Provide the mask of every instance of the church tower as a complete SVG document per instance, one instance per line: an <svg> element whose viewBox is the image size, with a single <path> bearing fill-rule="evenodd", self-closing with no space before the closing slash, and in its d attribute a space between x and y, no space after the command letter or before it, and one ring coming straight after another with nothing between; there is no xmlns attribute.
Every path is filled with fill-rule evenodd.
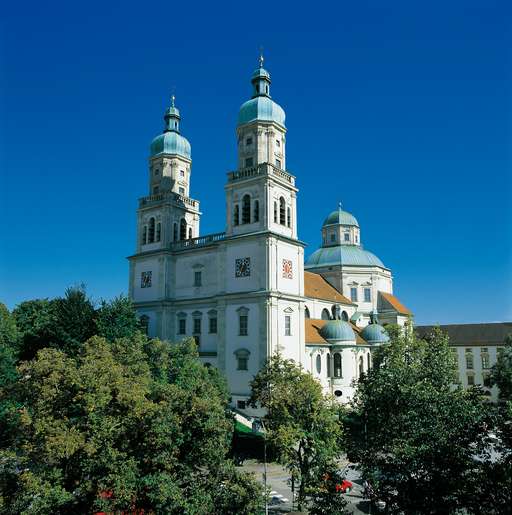
<svg viewBox="0 0 512 515"><path fill-rule="evenodd" d="M260 231L271 231L293 239L297 239L295 177L286 171L286 140L285 111L270 97L270 88L271 80L269 72L263 68L263 56L259 61L259 66L252 74L251 81L253 89L252 98L241 106L238 117L237 134L238 166L237 170L228 174L228 182L226 186L226 236L233 236Z"/></svg>
<svg viewBox="0 0 512 515"><path fill-rule="evenodd" d="M149 195L139 200L138 223L137 253L167 247L174 242L199 237L199 223L200 219L199 202L190 198L191 158L191 146L187 139L180 134L180 112L175 106L175 100L174 95L171 100L171 106L166 110L164 118L165 122L163 133L154 138L150 147L148 188L149 186Z"/></svg>

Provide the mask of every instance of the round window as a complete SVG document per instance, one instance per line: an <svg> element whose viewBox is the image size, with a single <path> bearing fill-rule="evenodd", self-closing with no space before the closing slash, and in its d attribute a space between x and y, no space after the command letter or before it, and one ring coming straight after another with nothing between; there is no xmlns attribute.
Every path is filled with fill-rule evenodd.
<svg viewBox="0 0 512 515"><path fill-rule="evenodd" d="M316 357L316 365L317 373L320 374L321 372L321 356L319 353Z"/></svg>
<svg viewBox="0 0 512 515"><path fill-rule="evenodd" d="M341 397L342 395L342 391L338 390L334 390L336 391L334 393L336 397Z"/></svg>

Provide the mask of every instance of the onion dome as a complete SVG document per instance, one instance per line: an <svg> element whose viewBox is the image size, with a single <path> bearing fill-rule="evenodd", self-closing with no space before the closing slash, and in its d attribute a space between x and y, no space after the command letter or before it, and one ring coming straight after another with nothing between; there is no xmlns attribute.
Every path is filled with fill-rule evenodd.
<svg viewBox="0 0 512 515"><path fill-rule="evenodd" d="M362 338L371 345L388 343L389 337L384 327L378 323L377 314L373 311L370 316L371 320L369 324L365 327L361 333Z"/></svg>
<svg viewBox="0 0 512 515"><path fill-rule="evenodd" d="M174 104L175 98L173 94L171 102L171 106L167 109L164 117L165 123L164 132L152 140L150 148L150 156L153 157L159 154L172 154L181 156L191 160L191 146L187 139L179 133L179 127L180 115L179 111Z"/></svg>
<svg viewBox="0 0 512 515"><path fill-rule="evenodd" d="M305 268L314 267L336 265L371 266L378 266L384 268L386 267L379 258L372 253L363 249L362 247L354 245L337 245L328 247L322 247L313 252L305 262Z"/></svg>
<svg viewBox="0 0 512 515"><path fill-rule="evenodd" d="M350 213L341 209L341 205L336 211L331 212L328 216L324 221L322 227L330 225L342 225L359 227L359 224L356 218Z"/></svg>
<svg viewBox="0 0 512 515"><path fill-rule="evenodd" d="M251 79L253 86L253 94L252 98L244 103L240 108L238 116L238 125L246 124L256 120L274 122L285 128L285 113L281 106L280 106L270 98L270 85L271 81L269 72L263 68L263 56L260 56L259 67L253 73Z"/></svg>
<svg viewBox="0 0 512 515"><path fill-rule="evenodd" d="M319 331L321 336L325 339L332 343L337 342L355 342L356 338L355 334L351 326L348 322L341 320L330 320Z"/></svg>

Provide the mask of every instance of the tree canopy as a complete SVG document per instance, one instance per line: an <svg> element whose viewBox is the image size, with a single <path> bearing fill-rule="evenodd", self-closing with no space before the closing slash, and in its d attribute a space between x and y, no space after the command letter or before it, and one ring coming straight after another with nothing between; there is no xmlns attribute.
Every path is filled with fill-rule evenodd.
<svg viewBox="0 0 512 515"><path fill-rule="evenodd" d="M252 391L251 402L254 406L265 408L266 414L264 418L268 441L273 447L280 462L288 468L298 485L298 501L299 511L304 506L307 494L319 487L325 472L341 454L340 443L339 405L322 394L322 387L315 379L292 360L286 360L277 355L270 358L251 383Z"/></svg>
<svg viewBox="0 0 512 515"><path fill-rule="evenodd" d="M466 390L454 385L456 378L456 365L448 345L448 338L437 329L427 340L418 339L409 327L404 330L389 328L390 343L377 350L374 359L374 367L360 379L352 406L353 410L345 421L346 443L350 460L359 462L366 478L370 480L378 497L386 501L389 512L404 512L410 514L425 514L438 513L441 506L444 513L452 513L468 505L468 501L479 487L477 483L479 464L475 457L484 453L486 430L489 422L488 411L482 403L481 394L477 389Z"/></svg>

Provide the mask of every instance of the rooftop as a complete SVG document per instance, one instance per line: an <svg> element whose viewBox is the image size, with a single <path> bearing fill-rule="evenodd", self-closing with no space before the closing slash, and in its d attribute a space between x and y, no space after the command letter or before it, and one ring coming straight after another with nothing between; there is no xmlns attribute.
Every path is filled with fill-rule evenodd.
<svg viewBox="0 0 512 515"><path fill-rule="evenodd" d="M321 275L306 271L304 271L304 296L306 297L327 300L335 303L339 303L351 305L354 304L348 298L343 295L326 280Z"/></svg>

